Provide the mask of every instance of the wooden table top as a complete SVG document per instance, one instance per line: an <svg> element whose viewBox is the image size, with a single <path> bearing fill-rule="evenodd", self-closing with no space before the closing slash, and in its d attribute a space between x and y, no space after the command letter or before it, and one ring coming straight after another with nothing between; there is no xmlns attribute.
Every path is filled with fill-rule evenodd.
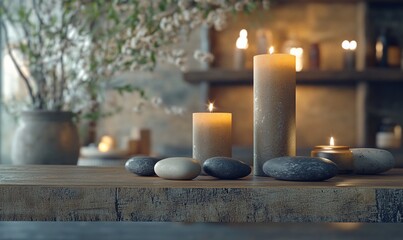
<svg viewBox="0 0 403 240"><path fill-rule="evenodd" d="M270 188L274 187L283 188L319 188L323 187L328 188L350 187L361 188L403 188L403 169L393 169L385 173L377 175L354 175L352 174L340 175L326 181L320 182L307 182L285 181L276 180L269 177L261 177L249 176L245 178L237 180L221 180L208 176L200 176L195 179L190 181L168 180L162 179L158 177L141 177L128 172L122 167L96 167L74 166L56 166L42 165L22 166L0 165L0 186L9 185L44 186L100 186L140 188L242 188Z"/></svg>
<svg viewBox="0 0 403 240"><path fill-rule="evenodd" d="M249 222L402 222L403 202L403 169L393 169L381 175L340 175L324 182L304 182L282 181L267 177L257 177L251 176L238 180L220 180L207 176L200 176L190 181L178 181L166 180L156 177L140 177L128 172L122 167L45 166L12 166L0 165L0 221L24 221L28 220L43 221L163 221L186 222L230 222L234 223Z"/></svg>

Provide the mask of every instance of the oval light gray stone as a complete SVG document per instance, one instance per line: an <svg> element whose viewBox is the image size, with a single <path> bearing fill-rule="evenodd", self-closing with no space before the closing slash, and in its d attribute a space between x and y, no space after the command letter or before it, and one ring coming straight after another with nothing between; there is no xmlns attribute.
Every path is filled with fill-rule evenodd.
<svg viewBox="0 0 403 240"><path fill-rule="evenodd" d="M161 160L154 166L154 170L156 174L160 177L165 179L178 180L189 180L193 179L199 175L201 171L201 167L199 161L195 159L191 158L181 157L171 157L173 158L168 158Z"/></svg>
<svg viewBox="0 0 403 240"><path fill-rule="evenodd" d="M136 156L126 161L125 166L126 170L132 173L136 174L140 176L152 176L156 175L154 169L155 164L161 159L147 156Z"/></svg>
<svg viewBox="0 0 403 240"><path fill-rule="evenodd" d="M280 158L271 159L264 163L263 168L264 173L272 177L280 180L297 181L321 181L329 179L337 175L338 171L338 168L336 164L328 159L324 158L312 157L278 157Z"/></svg>
<svg viewBox="0 0 403 240"><path fill-rule="evenodd" d="M226 157L214 157L208 159L204 162L203 167L204 172L211 176L221 179L236 179L244 177L249 175L251 171L251 167L241 161L234 159Z"/></svg>
<svg viewBox="0 0 403 240"><path fill-rule="evenodd" d="M389 170L394 167L395 163L395 159L392 154L388 151L380 149L370 148L356 148L351 150L353 154L354 162L354 172L358 174L378 174Z"/></svg>

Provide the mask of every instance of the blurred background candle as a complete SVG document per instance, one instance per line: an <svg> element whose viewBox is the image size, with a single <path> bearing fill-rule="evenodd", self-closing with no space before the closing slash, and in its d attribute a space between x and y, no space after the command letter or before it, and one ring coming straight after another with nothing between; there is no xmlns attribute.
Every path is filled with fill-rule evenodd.
<svg viewBox="0 0 403 240"><path fill-rule="evenodd" d="M314 157L321 157L326 158L332 161L337 164L340 173L347 173L352 172L353 168L353 156L351 151L349 147L347 146L336 146L335 143L333 136L330 139L329 145L325 145L315 146L315 147L311 152L311 156Z"/></svg>
<svg viewBox="0 0 403 240"><path fill-rule="evenodd" d="M297 38L297 36L295 32L290 32L289 35L289 39L284 43L283 48L283 53L294 55L296 60L295 61L295 70L298 72L302 71L304 67L304 50L302 46L302 44Z"/></svg>
<svg viewBox="0 0 403 240"><path fill-rule="evenodd" d="M193 158L199 160L202 165L208 158L219 156L230 157L232 156L232 113L227 113L213 112L214 107L211 102L209 105L209 112L203 113L193 113Z"/></svg>
<svg viewBox="0 0 403 240"><path fill-rule="evenodd" d="M103 136L100 141L98 145L98 150L101 152L107 152L112 150L115 149L116 145L116 142L114 138L110 136Z"/></svg>
<svg viewBox="0 0 403 240"><path fill-rule="evenodd" d="M284 156L294 156L296 151L296 131L295 114L296 108L295 104L296 85L295 56L287 54L266 54L262 55L258 55L254 57L254 149L254 174L258 176L265 176L262 167L265 161L274 158Z"/></svg>
<svg viewBox="0 0 403 240"><path fill-rule="evenodd" d="M303 48L299 47L292 47L289 52L290 54L295 56L296 58L295 70L298 72L302 71L303 67Z"/></svg>
<svg viewBox="0 0 403 240"><path fill-rule="evenodd" d="M342 43L342 47L344 51L344 65L345 69L349 70L353 70L355 69L356 61L356 54L357 42L354 40L351 41L345 40Z"/></svg>
<svg viewBox="0 0 403 240"><path fill-rule="evenodd" d="M383 118L382 121L376 134L376 147L379 148L387 149L391 149L395 148L398 149L401 147L402 129L400 125L398 124L393 120L389 118Z"/></svg>
<svg viewBox="0 0 403 240"><path fill-rule="evenodd" d="M236 46L234 60L234 68L237 70L241 70L245 68L245 60L246 50L248 47L247 31L244 29L242 29L236 42Z"/></svg>

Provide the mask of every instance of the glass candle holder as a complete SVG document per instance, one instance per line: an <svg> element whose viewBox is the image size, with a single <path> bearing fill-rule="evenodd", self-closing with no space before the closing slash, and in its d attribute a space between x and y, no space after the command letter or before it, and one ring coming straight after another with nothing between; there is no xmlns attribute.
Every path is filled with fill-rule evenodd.
<svg viewBox="0 0 403 240"><path fill-rule="evenodd" d="M326 158L332 161L337 165L339 169L339 173L351 173L353 170L353 155L349 147L347 146L337 146L327 145L323 145L321 146L315 146L313 150L311 152L311 156L314 157L319 157Z"/></svg>

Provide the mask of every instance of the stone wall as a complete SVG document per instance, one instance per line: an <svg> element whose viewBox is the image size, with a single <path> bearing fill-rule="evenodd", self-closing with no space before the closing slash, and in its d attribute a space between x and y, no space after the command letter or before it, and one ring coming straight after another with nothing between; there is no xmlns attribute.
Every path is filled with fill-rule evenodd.
<svg viewBox="0 0 403 240"><path fill-rule="evenodd" d="M109 134L121 140L130 134L130 128L146 128L151 130L152 144L152 149L155 154L165 154L168 152L179 152L183 151L188 153L192 143L192 113L199 111L201 103L201 88L196 85L192 85L184 81L182 72L174 66L166 64L160 64L154 72L135 72L125 74L119 77L123 82L130 83L144 89L149 97L160 97L166 107L176 106L185 109L184 113L180 116L166 113L162 107L158 108L150 106L144 108L144 111L137 113L132 109L137 106L139 99L138 94L127 94L122 97L111 91L108 95L109 100L115 101L122 105L123 109L120 113L114 116L101 120L98 125L98 138L105 134ZM189 69L200 69L201 65L192 58L193 51L200 48L200 32L196 30L187 43L183 43L182 47L185 46L189 53L188 59L189 59L188 65Z"/></svg>

